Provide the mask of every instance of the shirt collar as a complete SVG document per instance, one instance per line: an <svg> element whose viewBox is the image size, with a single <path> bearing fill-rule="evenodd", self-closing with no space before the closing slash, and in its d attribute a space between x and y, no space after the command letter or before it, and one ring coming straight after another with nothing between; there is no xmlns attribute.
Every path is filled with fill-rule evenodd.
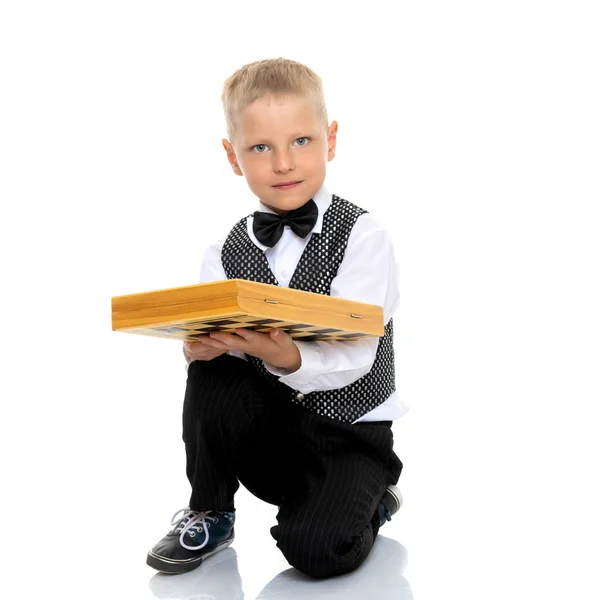
<svg viewBox="0 0 600 600"><path fill-rule="evenodd" d="M324 214L331 203L333 197L325 185L323 185L312 198L318 207L318 218L311 232L312 233L321 233L322 229L323 219ZM265 251L270 248L264 245L256 239L253 230L253 215L250 215L247 220L247 231L250 238L254 244L262 250ZM273 214L277 213L259 201L259 211Z"/></svg>

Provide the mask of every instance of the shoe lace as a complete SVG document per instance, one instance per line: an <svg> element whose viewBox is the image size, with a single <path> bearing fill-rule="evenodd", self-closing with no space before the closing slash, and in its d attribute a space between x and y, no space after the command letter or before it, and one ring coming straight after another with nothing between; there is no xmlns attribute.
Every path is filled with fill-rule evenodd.
<svg viewBox="0 0 600 600"><path fill-rule="evenodd" d="M179 543L185 548L191 550L197 550L202 548L208 544L209 540L209 525L206 520L216 523L218 519L212 515L212 511L198 511L190 510L188 506L176 512L172 519L171 524L177 526L172 533L181 533ZM191 537L195 537L196 533L205 533L205 540L200 546L189 546L184 541L184 535L189 532ZM183 512L185 514L178 520L178 515Z"/></svg>

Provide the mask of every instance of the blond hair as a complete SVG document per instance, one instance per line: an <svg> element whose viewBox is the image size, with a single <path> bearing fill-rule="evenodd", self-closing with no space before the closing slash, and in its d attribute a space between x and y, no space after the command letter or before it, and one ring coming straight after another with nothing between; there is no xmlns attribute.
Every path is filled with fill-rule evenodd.
<svg viewBox="0 0 600 600"><path fill-rule="evenodd" d="M324 99L322 81L320 77L304 64L284 58L259 60L245 65L236 71L225 81L221 98L223 105L228 135L231 140L236 132L239 114L243 109L262 96L270 94L278 98L293 95L310 99L313 103L318 117L327 129L328 125L327 111Z"/></svg>

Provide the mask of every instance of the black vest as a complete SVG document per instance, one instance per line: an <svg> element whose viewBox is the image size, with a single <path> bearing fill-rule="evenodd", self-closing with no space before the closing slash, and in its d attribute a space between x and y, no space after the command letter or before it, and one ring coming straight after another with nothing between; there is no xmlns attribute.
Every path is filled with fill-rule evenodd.
<svg viewBox="0 0 600 600"><path fill-rule="evenodd" d="M384 402L395 390L394 350L393 345L393 324L391 319L385 327L384 336L380 338L374 363L370 371L353 383L339 389L320 391L303 394L280 382L278 378L267 371L261 359L247 355L248 360L257 373L268 385L278 388L283 397L323 416L347 422L352 422ZM289 283L289 288L330 295L330 288L344 256L351 230L359 216L367 211L333 194L331 204L324 214L321 234L313 232ZM242 279L275 285L279 285L262 250L253 243L247 232L247 216L236 224L226 238L221 255L222 264L228 279Z"/></svg>

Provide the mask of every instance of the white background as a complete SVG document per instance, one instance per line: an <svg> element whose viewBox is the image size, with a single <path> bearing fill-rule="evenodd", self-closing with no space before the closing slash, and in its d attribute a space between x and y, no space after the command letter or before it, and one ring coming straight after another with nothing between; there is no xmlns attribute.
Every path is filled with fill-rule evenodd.
<svg viewBox="0 0 600 600"><path fill-rule="evenodd" d="M412 410L394 425L396 450L406 466L400 482L407 502L385 534L401 543L410 556L404 574L415 598L599 598L598 409L600 399L599 184L600 147L599 24L594 2L509 1L497 2L234 2L222 3L134 1L34 2L7 0L0 7L0 168L2 301L1 452L1 596L7 598L147 598L153 571L144 563L147 550L168 530L171 515L189 499L180 429L185 376L180 343L111 331L111 296L197 283L203 249L257 205L243 179L232 174L220 141L226 135L220 100L222 82L241 65L263 58L283 56L306 63L323 78L330 119L339 121L338 151L326 178L331 190L386 220L395 244L401 279L401 305L395 319L398 389ZM268 533L275 511L242 491L239 498L236 549L246 598L253 599L275 574L287 568ZM204 209L217 200L220 212Z"/></svg>

